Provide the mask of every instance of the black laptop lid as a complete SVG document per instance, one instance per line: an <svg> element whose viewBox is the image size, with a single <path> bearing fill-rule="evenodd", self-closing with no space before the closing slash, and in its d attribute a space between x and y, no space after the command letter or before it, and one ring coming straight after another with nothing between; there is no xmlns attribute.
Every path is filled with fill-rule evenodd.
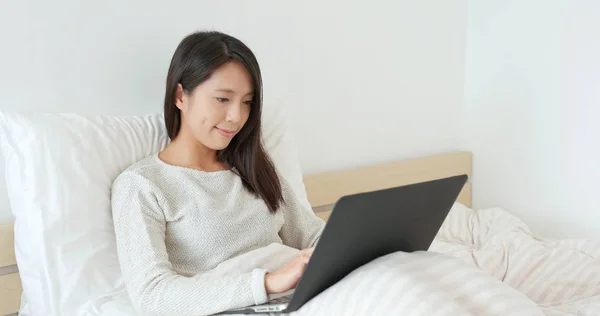
<svg viewBox="0 0 600 316"><path fill-rule="evenodd" d="M305 303L343 278L357 268L381 256L400 251L407 252L428 250L467 180L466 174L442 179L342 197L336 203L317 246L285 312L295 312Z"/></svg>

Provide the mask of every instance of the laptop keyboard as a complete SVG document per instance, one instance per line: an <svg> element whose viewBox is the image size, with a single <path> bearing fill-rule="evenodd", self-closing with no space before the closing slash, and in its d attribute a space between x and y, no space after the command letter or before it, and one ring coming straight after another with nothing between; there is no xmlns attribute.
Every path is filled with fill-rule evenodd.
<svg viewBox="0 0 600 316"><path fill-rule="evenodd" d="M286 296L275 298L269 301L269 304L276 304L289 303L290 300L292 295L288 295Z"/></svg>

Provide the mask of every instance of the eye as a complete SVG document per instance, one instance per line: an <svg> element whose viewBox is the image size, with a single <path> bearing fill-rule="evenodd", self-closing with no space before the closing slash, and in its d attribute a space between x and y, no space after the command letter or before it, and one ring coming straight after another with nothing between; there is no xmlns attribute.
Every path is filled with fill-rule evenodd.
<svg viewBox="0 0 600 316"><path fill-rule="evenodd" d="M252 100L248 100L243 103L250 106L253 105L253 101Z"/></svg>
<svg viewBox="0 0 600 316"><path fill-rule="evenodd" d="M225 98L216 97L217 101L221 103L224 103L229 101L229 99Z"/></svg>

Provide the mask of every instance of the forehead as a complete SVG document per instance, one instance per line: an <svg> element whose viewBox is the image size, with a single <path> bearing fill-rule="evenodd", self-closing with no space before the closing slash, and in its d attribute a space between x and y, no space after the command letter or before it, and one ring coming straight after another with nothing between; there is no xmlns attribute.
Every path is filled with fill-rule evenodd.
<svg viewBox="0 0 600 316"><path fill-rule="evenodd" d="M252 77L244 65L237 61L232 61L215 70L209 79L205 82L208 88L214 90L231 90L237 94L248 94L253 92Z"/></svg>

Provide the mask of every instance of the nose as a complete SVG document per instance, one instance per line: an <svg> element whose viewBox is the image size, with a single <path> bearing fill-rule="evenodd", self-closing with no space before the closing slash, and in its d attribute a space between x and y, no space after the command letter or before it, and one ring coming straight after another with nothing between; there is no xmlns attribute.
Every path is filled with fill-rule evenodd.
<svg viewBox="0 0 600 316"><path fill-rule="evenodd" d="M237 103L233 103L229 108L227 112L226 120L229 122L234 123L238 123L241 119L242 112L242 108L241 104Z"/></svg>

